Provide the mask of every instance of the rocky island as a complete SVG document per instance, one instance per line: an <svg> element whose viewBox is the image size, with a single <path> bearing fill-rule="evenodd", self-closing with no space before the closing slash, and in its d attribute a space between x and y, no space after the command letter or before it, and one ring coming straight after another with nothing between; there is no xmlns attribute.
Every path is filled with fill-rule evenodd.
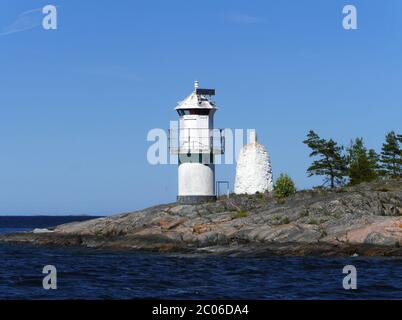
<svg viewBox="0 0 402 320"><path fill-rule="evenodd" d="M347 256L354 255L377 256L402 256L402 181L397 179L360 184L356 186L339 188L334 190L320 189L299 191L294 195L284 199L276 198L273 193L264 193L253 195L236 195L220 198L215 202L193 205L169 204L152 207L144 210L80 222L64 224L41 232L28 232L4 235L0 236L0 243L29 243L37 245L47 245L68 246L77 245L91 248L121 250L145 250L149 251L253 256L272 255L296 255Z"/></svg>

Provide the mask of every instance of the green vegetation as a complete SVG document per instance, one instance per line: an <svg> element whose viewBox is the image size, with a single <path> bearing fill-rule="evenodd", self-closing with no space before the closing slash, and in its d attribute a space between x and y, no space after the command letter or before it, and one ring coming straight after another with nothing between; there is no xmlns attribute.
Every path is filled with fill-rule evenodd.
<svg viewBox="0 0 402 320"><path fill-rule="evenodd" d="M378 163L379 157L373 149L367 150L364 145L363 138L358 138L354 141L352 141L350 146L347 150L349 184L354 185L364 182L369 182L378 179L378 170L379 168Z"/></svg>
<svg viewBox="0 0 402 320"><path fill-rule="evenodd" d="M281 198L285 198L296 193L296 188L294 183L290 176L282 173L276 181L274 188L275 196L281 199Z"/></svg>
<svg viewBox="0 0 402 320"><path fill-rule="evenodd" d="M331 188L333 188L337 185L342 183L345 175L347 163L346 158L343 154L343 147L338 145L334 140L330 139L328 141L319 137L314 131L310 130L307 136L307 139L303 141L312 151L309 156L317 158L307 170L309 176L317 175L325 177L324 184L329 183Z"/></svg>
<svg viewBox="0 0 402 320"><path fill-rule="evenodd" d="M275 219L273 220L279 224L289 224L290 222L289 218L288 217L276 216L272 219Z"/></svg>
<svg viewBox="0 0 402 320"><path fill-rule="evenodd" d="M242 209L243 210L238 211L233 217L233 219L244 218L248 217L248 212Z"/></svg>
<svg viewBox="0 0 402 320"><path fill-rule="evenodd" d="M388 192L393 190L391 189L386 187L383 187L376 189L376 191L381 192Z"/></svg>
<svg viewBox="0 0 402 320"><path fill-rule="evenodd" d="M259 192L257 192L256 195L258 199L264 199L264 194Z"/></svg>
<svg viewBox="0 0 402 320"><path fill-rule="evenodd" d="M378 155L374 149L367 149L364 144L363 138L359 138L352 140L350 146L346 149L332 139L328 140L322 139L311 129L307 135L307 139L303 141L311 150L310 157L316 158L307 170L308 176L324 176L324 185L329 185L331 189L345 184L354 185L364 182L369 182L381 178L400 178L402 175L402 152L401 148L402 140L402 135L396 134L393 130L386 135L385 142L382 147L381 155Z"/></svg>
<svg viewBox="0 0 402 320"><path fill-rule="evenodd" d="M301 218L310 216L309 215L309 212L306 210L302 212L299 214L300 219Z"/></svg>
<svg viewBox="0 0 402 320"><path fill-rule="evenodd" d="M401 147L402 141L402 134L396 134L393 130L386 135L386 140L382 147L381 157L380 158L382 173L385 176L393 178L401 177L402 171L402 151Z"/></svg>
<svg viewBox="0 0 402 320"><path fill-rule="evenodd" d="M311 219L308 223L308 224L313 225L318 225L318 221L314 219Z"/></svg>

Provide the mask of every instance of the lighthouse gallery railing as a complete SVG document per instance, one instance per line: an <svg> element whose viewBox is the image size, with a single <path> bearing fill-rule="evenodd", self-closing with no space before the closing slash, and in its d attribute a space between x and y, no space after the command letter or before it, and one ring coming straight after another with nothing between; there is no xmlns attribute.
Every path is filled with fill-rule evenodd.
<svg viewBox="0 0 402 320"><path fill-rule="evenodd" d="M191 128L181 128L179 129L168 129L168 143L169 151L173 154L203 153L224 154L225 148L225 140L224 129Z"/></svg>

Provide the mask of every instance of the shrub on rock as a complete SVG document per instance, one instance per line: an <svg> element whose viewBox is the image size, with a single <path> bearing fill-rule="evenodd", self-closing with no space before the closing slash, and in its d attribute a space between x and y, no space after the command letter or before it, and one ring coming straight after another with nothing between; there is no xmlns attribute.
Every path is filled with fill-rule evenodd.
<svg viewBox="0 0 402 320"><path fill-rule="evenodd" d="M275 184L274 189L275 195L279 198L283 198L287 197L296 193L296 188L294 183L290 176L286 174L281 174L277 180Z"/></svg>

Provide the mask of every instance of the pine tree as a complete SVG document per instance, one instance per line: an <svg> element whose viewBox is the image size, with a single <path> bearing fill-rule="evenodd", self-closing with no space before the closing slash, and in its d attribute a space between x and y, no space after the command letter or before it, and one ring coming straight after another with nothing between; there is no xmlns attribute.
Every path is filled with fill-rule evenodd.
<svg viewBox="0 0 402 320"><path fill-rule="evenodd" d="M379 164L380 160L380 157L374 149L369 149L367 156L368 156L368 160L369 160L372 167L378 178L381 174L381 165Z"/></svg>
<svg viewBox="0 0 402 320"><path fill-rule="evenodd" d="M402 152L401 147L402 141L402 137L399 133L397 136L393 130L386 135L386 140L382 147L381 157L380 158L381 166L384 175L395 178L401 176L402 171L401 166L402 168Z"/></svg>
<svg viewBox="0 0 402 320"><path fill-rule="evenodd" d="M312 151L309 157L318 157L318 159L313 161L312 165L307 170L308 176L319 175L325 176L324 183L329 183L331 188L333 188L338 184L343 183L343 178L347 173L347 165L346 158L343 154L343 147L338 145L335 141L331 139L327 141L321 138L313 131L311 129L307 136L307 139L303 141Z"/></svg>
<svg viewBox="0 0 402 320"><path fill-rule="evenodd" d="M378 157L373 149L367 150L364 144L363 138L358 138L354 141L352 141L350 146L348 149L348 154L347 158L348 162L348 169L349 183L352 185L358 184L362 182L369 182L374 180L378 177L377 172L378 164L377 166Z"/></svg>

